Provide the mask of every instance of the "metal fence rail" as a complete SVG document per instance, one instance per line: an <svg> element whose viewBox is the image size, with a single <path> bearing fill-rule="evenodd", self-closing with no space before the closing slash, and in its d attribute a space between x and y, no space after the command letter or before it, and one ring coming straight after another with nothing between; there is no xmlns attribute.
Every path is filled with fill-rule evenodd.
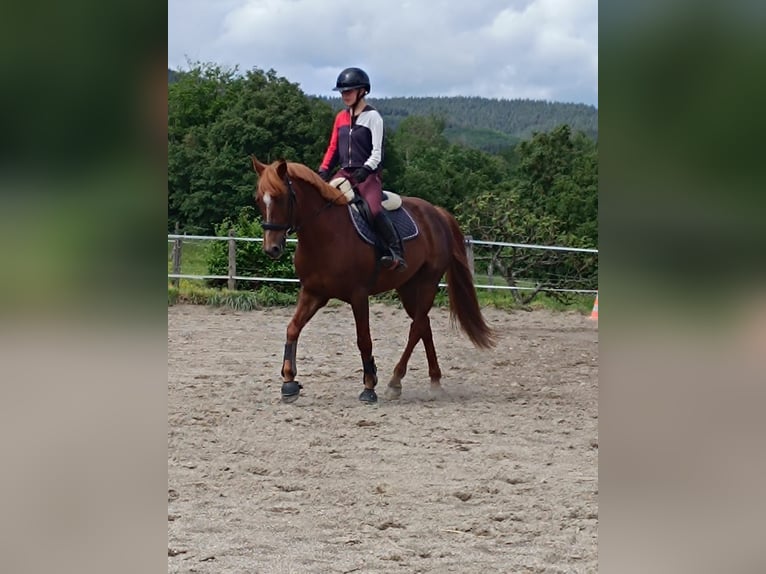
<svg viewBox="0 0 766 574"><path fill-rule="evenodd" d="M173 264L173 271L166 276L177 286L180 279L204 280L212 279L228 281L229 288L235 288L237 281L249 281L295 283L300 281L296 278L281 278L240 275L236 273L236 242L263 242L262 238L237 237L232 235L223 236L186 235L177 233L168 235L168 242L173 244L172 260ZM181 259L182 245L185 240L212 241L229 241L229 275L209 275L187 274L181 273ZM598 249L511 243L476 240L467 236L465 241L470 263L473 271L473 246L487 246L589 253L598 253ZM597 294L598 289L573 289L529 287L473 283L476 289L523 291L534 291L560 293L570 293ZM297 239L288 237L287 242L297 243ZM446 283L440 283L439 287L446 287Z"/></svg>

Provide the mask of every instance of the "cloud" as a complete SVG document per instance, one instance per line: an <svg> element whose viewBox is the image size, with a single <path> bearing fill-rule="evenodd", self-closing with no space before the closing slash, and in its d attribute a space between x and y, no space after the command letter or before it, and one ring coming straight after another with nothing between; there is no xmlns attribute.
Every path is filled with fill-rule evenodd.
<svg viewBox="0 0 766 574"><path fill-rule="evenodd" d="M244 70L253 68L274 69L312 94L329 94L339 70L352 65L363 67L371 75L374 96L472 95L499 98L529 98L597 104L598 50L597 0L474 0L469 2L401 0L373 0L363 3L351 0L169 0L169 66L184 67L187 57L193 61L211 62Z"/></svg>

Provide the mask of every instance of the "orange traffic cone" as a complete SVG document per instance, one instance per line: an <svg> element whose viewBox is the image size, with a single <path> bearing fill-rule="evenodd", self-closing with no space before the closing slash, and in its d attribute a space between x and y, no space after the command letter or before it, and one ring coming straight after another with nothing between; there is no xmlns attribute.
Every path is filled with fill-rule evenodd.
<svg viewBox="0 0 766 574"><path fill-rule="evenodd" d="M597 293L596 297L590 318L590 319L598 321L598 295Z"/></svg>

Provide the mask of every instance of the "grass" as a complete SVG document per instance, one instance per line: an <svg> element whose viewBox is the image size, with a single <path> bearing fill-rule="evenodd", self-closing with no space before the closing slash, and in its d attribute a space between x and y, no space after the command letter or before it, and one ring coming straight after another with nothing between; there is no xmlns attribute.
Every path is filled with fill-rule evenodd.
<svg viewBox="0 0 766 574"><path fill-rule="evenodd" d="M596 295L571 293L550 293L538 292L529 303L522 303L518 300L528 297L531 291L514 291L503 289L491 289L477 288L477 296L482 306L493 306L503 309L547 309L557 311L570 311L574 310L586 314L590 314ZM475 274L475 283L481 285L504 286L508 283L504 277L496 275L491 276ZM534 281L525 281L521 280L517 282L517 287L528 288L534 288L536 284Z"/></svg>
<svg viewBox="0 0 766 574"><path fill-rule="evenodd" d="M269 307L293 307L297 301L297 292L281 292L266 284L254 291L235 291L201 286L182 281L179 287L168 285L168 306L181 303L198 304L228 308L243 311ZM516 300L510 291L477 289L477 297L481 307L494 307L505 310L523 310L546 309L557 311L575 311L588 315L593 308L594 296L585 294L568 295L564 301L544 293L538 293L532 302L523 305ZM394 291L374 296L370 300L387 304L400 305L398 296ZM449 301L446 288L440 288L434 300L434 307L449 307Z"/></svg>
<svg viewBox="0 0 766 574"><path fill-rule="evenodd" d="M183 285L177 288L169 284L168 289L168 306L181 303L196 304L228 308L240 311L247 311L269 307L283 307L295 305L297 298L296 294L279 292L268 286L262 287L255 291L240 291Z"/></svg>
<svg viewBox="0 0 766 574"><path fill-rule="evenodd" d="M207 258L208 254L208 250L212 242L204 240L184 240L182 250L181 266L180 273L190 275L204 275L208 273ZM194 290L200 288L204 289L205 285L205 280L185 279L179 279L179 286L182 291ZM172 257L173 243L168 241L168 273L172 273Z"/></svg>

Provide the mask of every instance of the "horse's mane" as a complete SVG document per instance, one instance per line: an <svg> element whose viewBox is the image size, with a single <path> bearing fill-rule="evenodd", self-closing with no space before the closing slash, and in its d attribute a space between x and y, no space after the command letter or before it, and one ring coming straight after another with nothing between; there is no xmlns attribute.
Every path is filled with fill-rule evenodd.
<svg viewBox="0 0 766 574"><path fill-rule="evenodd" d="M348 204L348 199L341 191L325 182L322 178L311 169L303 164L292 162L287 162L288 173L291 178L301 180L313 186L318 193L326 200L339 205ZM266 184L270 185L274 189L282 190L286 194L286 189L278 174L276 169L268 169L263 172L261 176Z"/></svg>

